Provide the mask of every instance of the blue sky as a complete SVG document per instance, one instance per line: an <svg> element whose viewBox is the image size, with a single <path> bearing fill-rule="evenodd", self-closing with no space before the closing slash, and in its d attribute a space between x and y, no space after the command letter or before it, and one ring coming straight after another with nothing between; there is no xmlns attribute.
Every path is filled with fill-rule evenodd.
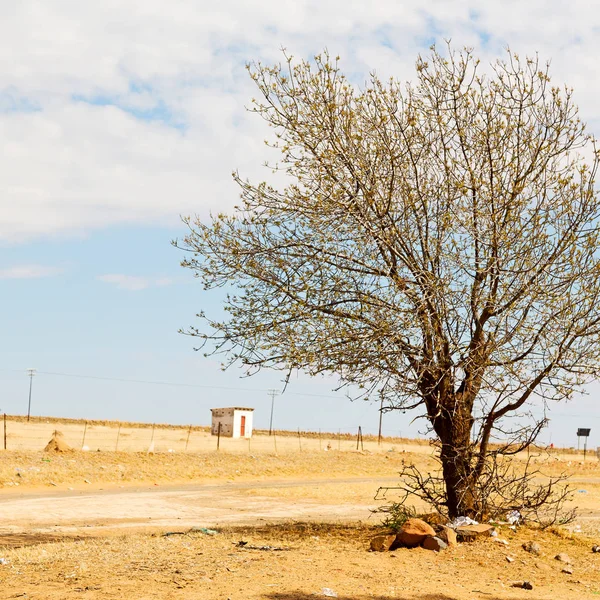
<svg viewBox="0 0 600 600"><path fill-rule="evenodd" d="M34 379L33 412L37 414L207 424L212 406L231 404L255 405L257 426L268 426L269 388L280 388L279 375L265 373L247 380L193 351L194 342L176 331L193 323L196 311L218 306L179 265L180 255L168 242L185 233L179 215L230 209L238 198L229 174L234 168L254 179L266 176L262 171L264 126L244 110L254 92L243 67L250 60L278 61L282 45L296 56L308 57L326 48L342 57L342 67L358 83L371 71L414 81L414 58L430 44L450 37L456 46L473 45L484 61L496 58L507 44L520 53L539 52L542 59L551 59L554 80L574 86L583 117L597 134L600 130L598 45L600 16L587 2L526 2L480 3L464 0L422 2L280 1L167 2L157 0L91 3L68 0L25 1L0 5L0 293L3 309L0 320L0 410L18 414L26 411L28 384L24 369L35 366L41 373ZM349 402L330 380L311 380L300 375L277 402L276 425L287 428L335 430L377 430L377 406ZM599 386L593 383L587 396L556 408L543 439L573 445L577 426L589 426L600 435ZM385 415L384 432L416 435L424 427L410 423L415 414ZM109 380L130 379L187 384L175 386ZM103 377L109 379L89 379L49 373Z"/></svg>

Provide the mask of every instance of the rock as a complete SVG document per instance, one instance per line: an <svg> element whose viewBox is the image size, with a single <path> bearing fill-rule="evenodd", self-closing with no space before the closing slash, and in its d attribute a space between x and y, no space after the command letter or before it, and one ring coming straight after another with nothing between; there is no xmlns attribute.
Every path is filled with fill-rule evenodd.
<svg viewBox="0 0 600 600"><path fill-rule="evenodd" d="M526 581L521 581L523 582L515 582L511 584L511 587L524 589L528 590L532 590L533 586L530 582Z"/></svg>
<svg viewBox="0 0 600 600"><path fill-rule="evenodd" d="M444 541L438 537L434 536L427 536L422 543L422 547L425 549L438 552L447 548L448 544Z"/></svg>
<svg viewBox="0 0 600 600"><path fill-rule="evenodd" d="M569 574L573 574L573 568L569 565L562 569L562 573Z"/></svg>
<svg viewBox="0 0 600 600"><path fill-rule="evenodd" d="M388 551L396 539L396 534L386 534L384 535L379 535L371 539L370 544L370 550L372 551L381 552Z"/></svg>
<svg viewBox="0 0 600 600"><path fill-rule="evenodd" d="M514 562L514 558L510 557L511 556L506 556L505 558L508 563L510 563Z"/></svg>
<svg viewBox="0 0 600 600"><path fill-rule="evenodd" d="M448 519L442 515L438 513L428 513L430 514L421 515L420 519L424 521L433 527L440 526L444 526L448 523Z"/></svg>
<svg viewBox="0 0 600 600"><path fill-rule="evenodd" d="M551 571L551 567L545 563L541 562L536 562L535 565L536 568L543 571Z"/></svg>
<svg viewBox="0 0 600 600"><path fill-rule="evenodd" d="M478 537L485 535L490 535L490 533L493 529L493 526L488 524L477 524L473 525L465 525L457 527L455 530L458 540L463 541L472 541Z"/></svg>
<svg viewBox="0 0 600 600"><path fill-rule="evenodd" d="M592 548L592 552L595 553L596 553L600 552L600 546L598 545L594 545Z"/></svg>
<svg viewBox="0 0 600 600"><path fill-rule="evenodd" d="M396 538L398 544L405 547L416 547L420 545L427 536L435 537L435 532L432 527L419 518L411 518L406 521L401 528Z"/></svg>
<svg viewBox="0 0 600 600"><path fill-rule="evenodd" d="M536 542L532 541L529 541L523 544L522 543L522 548L526 551L532 554L539 556L541 553L541 549L540 545Z"/></svg>
<svg viewBox="0 0 600 600"><path fill-rule="evenodd" d="M437 536L449 546L457 546L457 539L456 532L451 528L446 526L442 526L440 530L437 535Z"/></svg>
<svg viewBox="0 0 600 600"><path fill-rule="evenodd" d="M555 556L555 560L557 560L564 563L571 564L571 559L568 555L564 553L561 553Z"/></svg>

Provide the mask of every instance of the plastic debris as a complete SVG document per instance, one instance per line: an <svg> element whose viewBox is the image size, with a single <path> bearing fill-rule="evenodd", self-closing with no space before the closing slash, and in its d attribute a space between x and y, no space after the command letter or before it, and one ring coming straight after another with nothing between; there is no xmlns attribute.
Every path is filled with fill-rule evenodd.
<svg viewBox="0 0 600 600"><path fill-rule="evenodd" d="M216 530L203 527L192 527L190 531L193 532L199 532L208 535L217 535L219 532Z"/></svg>
<svg viewBox="0 0 600 600"><path fill-rule="evenodd" d="M330 597L338 597L338 595L335 591L330 588L323 588L322 591L323 596Z"/></svg>
<svg viewBox="0 0 600 600"><path fill-rule="evenodd" d="M0 558L0 565L8 565L9 563L8 559L2 558Z"/></svg>
<svg viewBox="0 0 600 600"><path fill-rule="evenodd" d="M579 488L578 493L582 494L586 494L589 492L585 489L580 489Z"/></svg>
<svg viewBox="0 0 600 600"><path fill-rule="evenodd" d="M519 524L522 519L522 517L521 513L517 510L512 510L507 516L507 522L511 525L515 525Z"/></svg>
<svg viewBox="0 0 600 600"><path fill-rule="evenodd" d="M454 529L458 527L472 525L478 525L478 522L468 517L464 516L459 516L454 519L450 524L449 522L449 527Z"/></svg>

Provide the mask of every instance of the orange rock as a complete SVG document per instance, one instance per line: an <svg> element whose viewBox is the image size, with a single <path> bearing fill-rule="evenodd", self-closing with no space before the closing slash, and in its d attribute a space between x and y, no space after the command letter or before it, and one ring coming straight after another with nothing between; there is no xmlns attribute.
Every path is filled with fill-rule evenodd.
<svg viewBox="0 0 600 600"><path fill-rule="evenodd" d="M438 537L427 536L423 542L422 545L423 548L428 550L440 552L448 547L447 543Z"/></svg>
<svg viewBox="0 0 600 600"><path fill-rule="evenodd" d="M407 547L415 547L420 545L424 541L427 536L436 536L435 532L432 527L422 520L417 518L411 518L406 521L400 530L396 538L397 542L402 546Z"/></svg>
<svg viewBox="0 0 600 600"><path fill-rule="evenodd" d="M457 527L455 531L456 531L457 537L463 541L471 541L480 536L485 534L489 535L494 526L487 524L478 524L476 525L466 525Z"/></svg>
<svg viewBox="0 0 600 600"><path fill-rule="evenodd" d="M457 546L457 536L455 531L451 528L446 526L442 526L437 536L444 541L450 546Z"/></svg>
<svg viewBox="0 0 600 600"><path fill-rule="evenodd" d="M388 551L396 539L396 534L388 534L386 535L379 535L371 539L370 546L370 550L380 552Z"/></svg>

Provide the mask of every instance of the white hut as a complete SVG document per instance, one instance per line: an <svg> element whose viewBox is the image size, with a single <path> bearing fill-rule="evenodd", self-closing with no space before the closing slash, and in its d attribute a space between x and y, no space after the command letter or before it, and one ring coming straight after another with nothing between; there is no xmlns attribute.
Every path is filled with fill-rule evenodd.
<svg viewBox="0 0 600 600"><path fill-rule="evenodd" d="M242 438L248 438L252 437L253 420L253 414L254 408L238 407L230 407L226 408L217 408L211 409L212 416L211 435L218 435L219 423L221 423L221 428L220 435L225 437Z"/></svg>

